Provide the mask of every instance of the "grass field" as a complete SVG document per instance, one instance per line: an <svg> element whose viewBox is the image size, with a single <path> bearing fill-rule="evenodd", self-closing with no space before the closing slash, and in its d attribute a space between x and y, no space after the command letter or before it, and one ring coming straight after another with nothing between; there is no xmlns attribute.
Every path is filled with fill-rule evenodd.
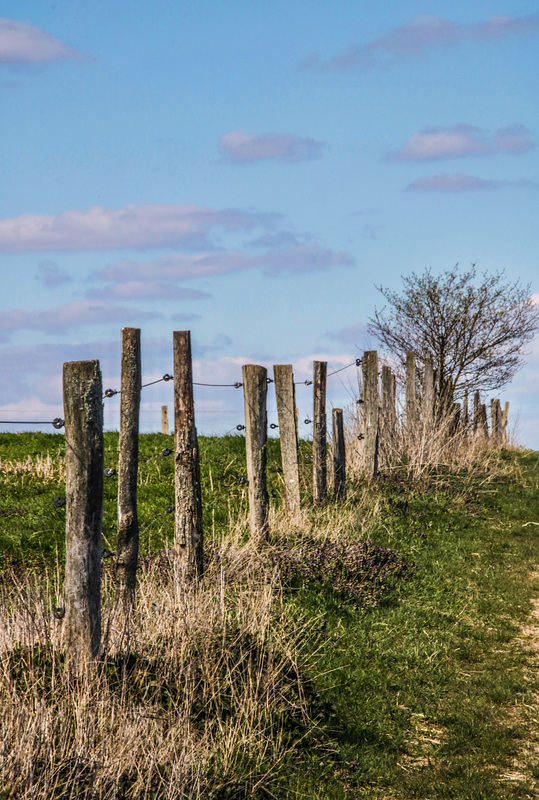
<svg viewBox="0 0 539 800"><path fill-rule="evenodd" d="M61 603L65 508L53 500L65 494L62 435L0 434L0 549L2 632L0 797L87 798L360 798L523 798L539 796L538 708L539 684L534 640L522 633L539 593L539 453L514 450L485 452L458 468L432 467L413 480L404 468L383 475L370 487L358 480L350 485L348 502L311 509L309 443L301 442L305 505L301 519L289 520L283 507L278 440L268 442L272 540L260 549L248 540L243 437L200 439L207 564L203 585L191 592L174 584L173 546L173 459L161 453L172 446L172 436L142 435L140 446L139 506L142 563L137 607L128 635L114 611L113 558L103 564L103 614L106 646L100 664L81 681L70 675L63 660L62 625L52 609ZM105 478L104 545L114 552L117 483L115 477ZM117 466L117 434L106 434L105 467Z"/></svg>

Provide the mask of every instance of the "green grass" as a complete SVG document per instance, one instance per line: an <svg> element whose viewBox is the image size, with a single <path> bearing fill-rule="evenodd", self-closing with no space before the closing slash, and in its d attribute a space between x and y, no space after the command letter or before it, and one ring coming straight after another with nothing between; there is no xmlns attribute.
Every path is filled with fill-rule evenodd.
<svg viewBox="0 0 539 800"><path fill-rule="evenodd" d="M534 704L539 685L531 655L517 637L530 612L532 600L539 596L539 582L529 576L539 563L539 527L525 523L539 521L539 453L503 452L497 460L454 473L434 469L419 482L409 483L403 475L382 478L372 488L356 485L341 513L347 538L371 538L375 544L397 550L415 570L411 578L392 587L376 608L361 610L335 596L331 590L307 585L289 593L288 605L294 619L312 620L318 629L316 659L303 659L303 679L319 724L304 746L298 745L294 758L283 759L270 784L262 783L255 796L331 800L350 798L465 798L471 800L534 797L533 780L539 775L539 756L523 755L533 722L521 710ZM60 479L38 480L27 473L0 473L0 555L4 559L32 561L43 557L50 563L62 552L65 509L55 507L51 498L66 491ZM205 533L219 540L226 535L230 523L246 511L244 439L233 437L200 439ZM154 434L141 436L139 500L142 554L157 550L173 541L173 514L166 514L166 506L174 504L173 457L160 454L164 447L172 447L172 437ZM54 464L62 461L63 436L41 434L0 435L0 460L14 462L49 453ZM280 507L283 495L278 440L269 441L268 472L273 506ZM104 538L114 550L117 483L105 478ZM306 523L309 535L331 536L332 499L323 509L309 511ZM105 466L117 467L117 434L106 434ZM239 776L234 792L215 797L246 797L247 791ZM365 528L365 494L371 507L377 507ZM308 493L310 463L306 458L304 481ZM503 775L522 771L522 779L510 781ZM314 647L311 636L304 648Z"/></svg>

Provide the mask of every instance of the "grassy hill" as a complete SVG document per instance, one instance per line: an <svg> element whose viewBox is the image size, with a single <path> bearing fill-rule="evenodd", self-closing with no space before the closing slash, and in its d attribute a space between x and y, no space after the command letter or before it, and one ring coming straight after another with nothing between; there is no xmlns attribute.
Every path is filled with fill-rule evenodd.
<svg viewBox="0 0 539 800"><path fill-rule="evenodd" d="M83 680L70 674L63 659L62 622L54 614L62 602L62 571L65 507L56 499L64 496L63 435L0 434L1 720L0 798L332 798L533 798L539 773L536 733L539 683L533 637L522 633L539 593L539 453L514 450L485 452L458 468L434 467L413 479L404 467L384 474L370 487L356 478L343 505L329 499L322 508L311 508L309 443L301 442L305 504L301 519L290 520L283 507L278 440L268 442L272 539L266 547L257 549L248 538L243 437L201 438L206 563L204 583L194 592L178 586L174 578L173 459L162 451L172 447L172 436L142 435L140 447L139 514L141 529L141 564L137 608L128 626L114 605L114 557L103 561L104 658ZM117 486L115 477L105 478L104 545L114 553ZM106 434L105 467L117 467L117 434Z"/></svg>

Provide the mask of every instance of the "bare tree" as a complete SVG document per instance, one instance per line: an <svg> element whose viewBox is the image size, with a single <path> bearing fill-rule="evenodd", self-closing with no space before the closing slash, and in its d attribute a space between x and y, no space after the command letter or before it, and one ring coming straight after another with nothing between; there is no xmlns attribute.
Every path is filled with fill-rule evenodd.
<svg viewBox="0 0 539 800"><path fill-rule="evenodd" d="M485 272L478 278L474 264L469 271L461 272L457 266L436 277L429 268L421 275L402 276L403 288L399 293L381 286L377 287L389 304L370 318L369 330L404 366L407 351L414 350L421 371L425 358L431 355L436 373L436 393L439 401L452 402L454 393L459 398L467 390L494 390L506 385L522 365L525 346L532 340L539 325L539 307L533 303L529 285L506 282L503 270L490 275Z"/></svg>

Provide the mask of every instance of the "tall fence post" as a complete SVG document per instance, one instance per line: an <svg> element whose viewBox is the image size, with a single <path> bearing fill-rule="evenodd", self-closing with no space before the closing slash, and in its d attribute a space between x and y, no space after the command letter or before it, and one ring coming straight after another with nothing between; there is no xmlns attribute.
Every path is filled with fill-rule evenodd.
<svg viewBox="0 0 539 800"><path fill-rule="evenodd" d="M432 356L428 354L424 360L423 386L422 389L422 408L423 428L430 432L434 417L435 396L434 395L434 372Z"/></svg>
<svg viewBox="0 0 539 800"><path fill-rule="evenodd" d="M508 415L510 403L507 400L502 411L502 438L504 443L507 443L507 439Z"/></svg>
<svg viewBox="0 0 539 800"><path fill-rule="evenodd" d="M332 428L333 450L333 479L334 495L336 499L341 500L346 499L346 463L343 413L343 409L334 408L332 412Z"/></svg>
<svg viewBox="0 0 539 800"><path fill-rule="evenodd" d="M477 389L474 394L473 407L473 431L474 437L482 433L482 413L480 395L480 393Z"/></svg>
<svg viewBox="0 0 539 800"><path fill-rule="evenodd" d="M300 482L298 448L298 438L293 370L292 365L274 365L274 381L279 425L282 466L286 492L287 506L292 515L300 510Z"/></svg>
<svg viewBox="0 0 539 800"><path fill-rule="evenodd" d="M313 361L313 500L315 504L323 504L327 494L327 435L326 402L327 362Z"/></svg>
<svg viewBox="0 0 539 800"><path fill-rule="evenodd" d="M487 413L487 407L485 403L480 405L481 410L480 417L480 427L482 436L486 439L489 439L489 433Z"/></svg>
<svg viewBox="0 0 539 800"><path fill-rule="evenodd" d="M491 400L491 429L493 442L499 446L501 446L503 442L503 429L501 405L499 399Z"/></svg>
<svg viewBox="0 0 539 800"><path fill-rule="evenodd" d="M242 366L245 414L248 489L250 516L250 527L252 536L259 541L267 540L269 534L268 521L269 502L266 471L267 451L267 371L264 367L252 364Z"/></svg>
<svg viewBox="0 0 539 800"><path fill-rule="evenodd" d="M139 545L139 529L137 509L137 483L139 439L139 419L141 384L141 362L140 329L124 327L122 331L121 383L118 486L118 526L116 568L116 583L118 599L125 605L133 604L135 595Z"/></svg>
<svg viewBox="0 0 539 800"><path fill-rule="evenodd" d="M408 434L413 436L417 435L418 417L419 419L416 382L417 377L416 358L414 351L409 350L406 354L406 423Z"/></svg>
<svg viewBox="0 0 539 800"><path fill-rule="evenodd" d="M179 549L180 571L182 576L188 580L194 580L201 577L203 570L203 542L202 509L198 438L195 423L192 371L191 339L190 331L175 331L173 335L174 397L175 453L175 545Z"/></svg>
<svg viewBox="0 0 539 800"><path fill-rule="evenodd" d="M69 658L79 662L80 666L98 656L101 644L101 577L104 450L103 432L102 381L98 360L67 362L63 364L63 388L65 427L66 507L66 548L65 613L66 641Z"/></svg>
<svg viewBox="0 0 539 800"><path fill-rule="evenodd" d="M364 352L362 362L363 384L363 407L365 435L364 446L366 476L369 481L378 474L379 425L379 399L378 376L378 355L376 350Z"/></svg>
<svg viewBox="0 0 539 800"><path fill-rule="evenodd" d="M381 374L381 401L380 440L380 459L384 467L389 467L391 464L391 451L395 446L396 424L396 379L389 366L383 364Z"/></svg>
<svg viewBox="0 0 539 800"><path fill-rule="evenodd" d="M169 431L168 414L168 405L162 405L161 410L162 434L168 435Z"/></svg>

